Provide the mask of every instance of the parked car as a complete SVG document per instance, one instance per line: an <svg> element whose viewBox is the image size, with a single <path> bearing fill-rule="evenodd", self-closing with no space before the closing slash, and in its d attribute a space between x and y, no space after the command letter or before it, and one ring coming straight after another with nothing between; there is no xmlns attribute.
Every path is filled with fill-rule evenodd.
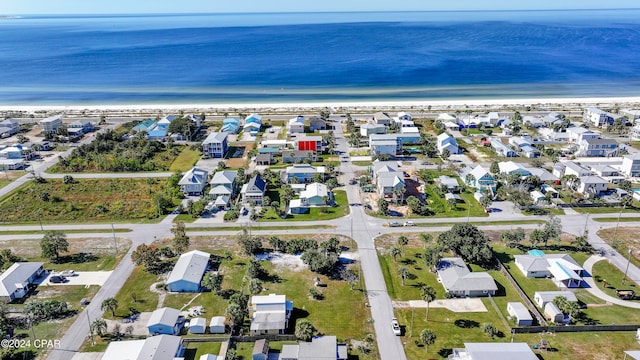
<svg viewBox="0 0 640 360"><path fill-rule="evenodd" d="M396 318L393 318L391 322L392 328L394 335L399 336L401 335L401 329L398 322Z"/></svg>
<svg viewBox="0 0 640 360"><path fill-rule="evenodd" d="M403 225L399 222L395 222L395 221L393 222L389 222L389 227L399 227Z"/></svg>
<svg viewBox="0 0 640 360"><path fill-rule="evenodd" d="M54 283L64 283L66 280L67 279L63 276L55 275L49 278L49 282Z"/></svg>
<svg viewBox="0 0 640 360"><path fill-rule="evenodd" d="M61 274L58 275L65 277L70 277L75 276L75 271L73 270L65 270L59 273Z"/></svg>
<svg viewBox="0 0 640 360"><path fill-rule="evenodd" d="M405 221L404 224L404 226L415 226L415 222L413 221Z"/></svg>
<svg viewBox="0 0 640 360"><path fill-rule="evenodd" d="M85 306L89 304L90 302L90 300L86 298L82 298L80 301L80 305Z"/></svg>
<svg viewBox="0 0 640 360"><path fill-rule="evenodd" d="M620 299L625 300L631 300L635 299L635 292L632 290L616 290L616 294Z"/></svg>

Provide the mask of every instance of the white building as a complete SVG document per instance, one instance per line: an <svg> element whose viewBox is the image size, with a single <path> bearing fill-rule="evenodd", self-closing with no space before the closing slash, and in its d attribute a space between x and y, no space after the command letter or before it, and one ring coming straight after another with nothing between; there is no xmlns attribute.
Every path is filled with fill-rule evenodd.
<svg viewBox="0 0 640 360"><path fill-rule="evenodd" d="M55 133L58 128L62 127L63 124L60 116L53 116L42 120L41 119L39 123L43 133Z"/></svg>
<svg viewBox="0 0 640 360"><path fill-rule="evenodd" d="M208 171L200 168L194 167L184 174L179 183L180 189L184 194L197 195L201 195L207 185L208 177Z"/></svg>
<svg viewBox="0 0 640 360"><path fill-rule="evenodd" d="M627 155L623 158L623 162L621 168L621 172L627 176L636 177L640 176L640 154L631 154Z"/></svg>
<svg viewBox="0 0 640 360"><path fill-rule="evenodd" d="M304 133L305 125L305 121L304 116L300 115L296 117L291 119L290 118L287 124L287 132L288 134L299 133Z"/></svg>
<svg viewBox="0 0 640 360"><path fill-rule="evenodd" d="M439 153L442 155L445 150L448 150L449 154L458 154L460 151L457 142L453 136L445 132L437 136L436 143L437 148Z"/></svg>

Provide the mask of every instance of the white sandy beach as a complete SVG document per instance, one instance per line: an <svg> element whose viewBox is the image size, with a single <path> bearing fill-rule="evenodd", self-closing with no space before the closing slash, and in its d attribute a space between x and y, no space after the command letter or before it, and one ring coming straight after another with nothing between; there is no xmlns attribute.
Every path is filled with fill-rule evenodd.
<svg viewBox="0 0 640 360"><path fill-rule="evenodd" d="M182 110L187 111L206 111L233 110L238 111L263 109L268 110L321 109L327 107L335 109L342 108L368 110L398 108L427 109L430 105L433 110L448 108L485 107L499 108L504 107L533 106L542 107L558 105L577 106L582 107L615 105L621 107L640 106L640 96L637 97L563 98L496 99L425 100L387 101L354 101L342 102L338 101L298 102L242 103L223 103L173 104L129 104L87 105L0 105L0 112L17 111L32 113L47 111L72 112L82 111L133 112L157 111L161 110L172 111Z"/></svg>

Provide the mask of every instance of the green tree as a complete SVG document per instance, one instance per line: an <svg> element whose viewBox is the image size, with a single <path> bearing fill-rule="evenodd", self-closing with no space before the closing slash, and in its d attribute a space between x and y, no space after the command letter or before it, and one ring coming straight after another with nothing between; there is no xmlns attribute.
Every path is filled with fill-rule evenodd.
<svg viewBox="0 0 640 360"><path fill-rule="evenodd" d="M446 200L446 202L448 206L451 210L455 210L457 207L457 203L456 199L452 198L450 198Z"/></svg>
<svg viewBox="0 0 640 360"><path fill-rule="evenodd" d="M358 278L357 274L351 269L345 269L340 272L340 274L341 278L347 282L350 286L350 289L353 290Z"/></svg>
<svg viewBox="0 0 640 360"><path fill-rule="evenodd" d="M263 288L263 284L262 283L259 279L254 278L250 280L249 286L249 290L252 295L257 295L261 292Z"/></svg>
<svg viewBox="0 0 640 360"><path fill-rule="evenodd" d="M236 329L243 324L245 316L247 315L244 307L240 303L236 302L230 302L226 309L225 314L229 319L232 332Z"/></svg>
<svg viewBox="0 0 640 360"><path fill-rule="evenodd" d="M431 269L435 269L436 267L439 263L441 259L441 253L439 248L434 247L430 247L425 250L423 257L426 265Z"/></svg>
<svg viewBox="0 0 640 360"><path fill-rule="evenodd" d="M546 247L549 240L554 240L559 241L562 233L562 225L560 219L554 215L550 215L548 220L543 227L542 231L544 235L543 240L544 244Z"/></svg>
<svg viewBox="0 0 640 360"><path fill-rule="evenodd" d="M433 236L429 233L422 233L418 235L423 244L426 251L426 249L428 244L430 244L433 240Z"/></svg>
<svg viewBox="0 0 640 360"><path fill-rule="evenodd" d="M576 250L585 252L590 250L591 249L591 245L588 241L588 230L586 230L583 234L583 235L575 237L573 241L571 241L571 243L576 249Z"/></svg>
<svg viewBox="0 0 640 360"><path fill-rule="evenodd" d="M219 293L221 289L222 282L222 278L220 275L213 272L208 272L204 277L202 281L202 286L216 293Z"/></svg>
<svg viewBox="0 0 640 360"><path fill-rule="evenodd" d="M479 230L476 226L466 223L454 224L451 229L442 233L438 237L438 242L443 245L445 250L449 250L462 257L465 261L477 264L490 264L494 255L488 245L489 239L485 233Z"/></svg>
<svg viewBox="0 0 640 360"><path fill-rule="evenodd" d="M408 244L409 240L408 239L405 235L398 236L397 243L400 247L403 255L404 255L404 247Z"/></svg>
<svg viewBox="0 0 640 360"><path fill-rule="evenodd" d="M70 175L65 175L63 178L63 183L66 184L73 184L75 182L74 178Z"/></svg>
<svg viewBox="0 0 640 360"><path fill-rule="evenodd" d="M59 231L46 231L43 237L40 242L41 251L42 257L50 259L55 262L59 261L59 256L61 252L67 252L69 244L66 238L66 234Z"/></svg>
<svg viewBox="0 0 640 360"><path fill-rule="evenodd" d="M111 297L104 300L101 304L101 310L106 311L110 311L112 315L112 317L115 317L115 311L118 307L118 302L115 298Z"/></svg>
<svg viewBox="0 0 640 360"><path fill-rule="evenodd" d="M176 253L180 254L187 250L190 244L189 238L186 234L186 230L184 222L178 221L175 225L171 230L174 235L173 242L173 246Z"/></svg>
<svg viewBox="0 0 640 360"><path fill-rule="evenodd" d="M491 206L493 202L493 201L491 198L491 197L485 195L480 198L480 205L485 209L489 209Z"/></svg>
<svg viewBox="0 0 640 360"><path fill-rule="evenodd" d="M497 161L493 161L490 167L490 173L495 176L496 175L500 174L500 171L499 164Z"/></svg>
<svg viewBox="0 0 640 360"><path fill-rule="evenodd" d="M436 292L434 288L432 286L428 285L422 285L421 288L421 299L426 302L427 307L426 310L426 315L425 320L428 321L428 316L430 304L436 297Z"/></svg>
<svg viewBox="0 0 640 360"><path fill-rule="evenodd" d="M425 351L428 351L428 346L434 344L436 339L436 335L435 334L432 330L428 329L423 329L420 334L420 338L425 347Z"/></svg>
<svg viewBox="0 0 640 360"><path fill-rule="evenodd" d="M401 249L397 246L392 246L390 249L390 254L393 258L395 263L396 261L397 263L397 257L401 255L402 253Z"/></svg>
<svg viewBox="0 0 640 360"><path fill-rule="evenodd" d="M299 339L305 341L310 341L316 331L316 330L312 323L308 320L304 319L301 319L297 321L295 328L295 336Z"/></svg>
<svg viewBox="0 0 640 360"><path fill-rule="evenodd" d="M96 333L97 335L102 336L107 330L107 324L105 320L101 318L99 318L94 320L91 324L91 329L90 329L92 333Z"/></svg>
<svg viewBox="0 0 640 360"><path fill-rule="evenodd" d="M532 246L536 246L539 244L543 243L544 241L545 236L543 231L539 229L534 229L529 235L529 240Z"/></svg>
<svg viewBox="0 0 640 360"><path fill-rule="evenodd" d="M525 238L525 233L523 228L519 227L516 229L503 231L500 235L500 240L504 243L509 247L515 247L519 245Z"/></svg>
<svg viewBox="0 0 640 360"><path fill-rule="evenodd" d="M388 203L385 199L381 197L378 201L377 203L378 207L378 214L381 215L386 216L388 213Z"/></svg>
<svg viewBox="0 0 640 360"><path fill-rule="evenodd" d="M448 149L444 149L446 150L443 150L440 156L444 161L446 161L450 158L451 154L449 150Z"/></svg>
<svg viewBox="0 0 640 360"><path fill-rule="evenodd" d="M404 267L399 267L398 272L398 274L401 278L402 286L405 286L405 281L407 277L409 277L410 274L408 270Z"/></svg>
<svg viewBox="0 0 640 360"><path fill-rule="evenodd" d="M258 279L265 275L265 271L259 261L255 259L251 259L248 264L247 267L247 276L252 279Z"/></svg>
<svg viewBox="0 0 640 360"><path fill-rule="evenodd" d="M494 337L498 332L497 328L492 324L490 323L484 323L482 326L482 331L488 336L493 339Z"/></svg>

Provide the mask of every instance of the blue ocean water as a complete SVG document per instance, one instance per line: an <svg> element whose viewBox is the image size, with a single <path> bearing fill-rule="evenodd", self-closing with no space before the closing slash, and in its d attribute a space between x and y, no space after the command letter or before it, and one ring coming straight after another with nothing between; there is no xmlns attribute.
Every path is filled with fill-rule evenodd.
<svg viewBox="0 0 640 360"><path fill-rule="evenodd" d="M101 16L27 16L16 18L0 18L0 105L167 103L289 102L433 99L640 96L640 10L618 10L469 12L217 14Z"/></svg>

